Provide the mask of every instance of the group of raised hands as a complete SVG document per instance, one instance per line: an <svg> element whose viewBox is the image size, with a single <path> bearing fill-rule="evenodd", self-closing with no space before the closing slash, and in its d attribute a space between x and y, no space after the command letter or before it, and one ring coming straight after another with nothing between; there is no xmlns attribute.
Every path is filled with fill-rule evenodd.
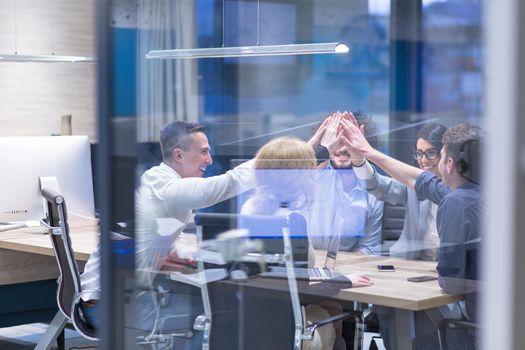
<svg viewBox="0 0 525 350"><path fill-rule="evenodd" d="M364 135L365 129L364 125L359 126L357 120L351 112L337 112L325 119L314 135L308 142L312 146L321 145L329 150L329 152L336 150L345 150L352 156L352 163L357 165L362 163L367 154L373 150Z"/></svg>
<svg viewBox="0 0 525 350"><path fill-rule="evenodd" d="M326 118L313 136L308 142L312 147L320 145L328 149L329 152L346 150L350 154L353 164L358 165L362 164L369 151L373 150L364 135L365 129L364 125L359 126L355 116L350 112L345 111L341 113L339 111ZM368 276L359 274L350 274L345 276L350 279L353 287L363 287L372 285L373 281Z"/></svg>

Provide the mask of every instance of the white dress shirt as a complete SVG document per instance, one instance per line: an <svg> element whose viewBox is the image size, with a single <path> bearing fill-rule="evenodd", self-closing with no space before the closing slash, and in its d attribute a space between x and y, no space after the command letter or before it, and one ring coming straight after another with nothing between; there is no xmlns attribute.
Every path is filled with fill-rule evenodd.
<svg viewBox="0 0 525 350"><path fill-rule="evenodd" d="M183 178L172 168L163 163L148 170L141 177L140 185L135 194L136 218L136 281L139 285L150 286L156 274L146 271L158 271L173 247L176 238L191 219L192 210L208 207L238 194L253 187L253 161L248 161L221 175L204 178L197 177ZM100 254L98 246L86 265L85 271L81 276L82 290L100 290ZM98 293L90 293L84 296L83 300L96 299L100 298Z"/></svg>

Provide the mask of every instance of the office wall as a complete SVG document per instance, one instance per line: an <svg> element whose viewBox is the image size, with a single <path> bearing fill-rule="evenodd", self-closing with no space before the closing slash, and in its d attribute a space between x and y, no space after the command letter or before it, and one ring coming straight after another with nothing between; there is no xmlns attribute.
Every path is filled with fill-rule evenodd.
<svg viewBox="0 0 525 350"><path fill-rule="evenodd" d="M95 89L96 63L47 63L25 62L0 62L0 136L31 135L47 135L60 133L60 120L62 114L72 114L72 134L87 134L92 140L96 140ZM27 0L1 0L0 8L0 53L13 54L16 50L19 54L32 55L72 55L95 56L94 1L78 1L56 0L49 1Z"/></svg>

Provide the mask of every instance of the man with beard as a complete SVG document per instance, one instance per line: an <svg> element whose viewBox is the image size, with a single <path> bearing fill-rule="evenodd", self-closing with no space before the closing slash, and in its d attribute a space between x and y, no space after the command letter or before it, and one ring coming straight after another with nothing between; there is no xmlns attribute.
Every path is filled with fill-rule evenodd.
<svg viewBox="0 0 525 350"><path fill-rule="evenodd" d="M379 201L364 188L359 182L352 167L352 155L336 141L341 120L349 117L348 113L338 112L330 116L331 120L320 145L315 146L317 160L329 158L322 163L318 181L317 195L309 220L309 234L315 248L326 248L331 235L339 235L340 239L339 250L350 251L370 255L379 255L380 251L383 207L383 202ZM365 133L369 142L377 146L377 129L371 118L360 112L353 113L360 125L364 125ZM325 139L332 137L333 141Z"/></svg>

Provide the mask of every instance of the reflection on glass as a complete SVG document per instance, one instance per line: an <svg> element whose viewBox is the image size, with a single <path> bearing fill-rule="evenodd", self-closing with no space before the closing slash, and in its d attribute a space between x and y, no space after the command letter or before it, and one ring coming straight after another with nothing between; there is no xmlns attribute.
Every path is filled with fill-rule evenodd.
<svg viewBox="0 0 525 350"><path fill-rule="evenodd" d="M445 128L467 121L480 125L482 90L481 4L475 1L423 1L417 9L402 18L391 1L312 1L228 2L206 1L141 2L136 29L137 53L138 136L140 153L137 173L140 180L135 199L137 215L136 296L133 328L140 328L143 337L183 329L194 331L193 337L174 339L176 346L201 346L204 332L193 328L194 321L205 313L201 289L171 281L161 270L189 265L196 249L192 226L192 211L235 215L245 213L275 216L292 212L301 214L308 225L308 264L322 265L326 256L315 249L327 249L333 236L340 239L335 268L347 274L361 272L374 280L374 285L362 288L364 310L372 303L380 315L380 331L387 349L391 342L401 348L413 343L425 349L438 348L438 334L423 312L414 314L416 327L411 334L391 334L392 323L401 329L395 310L400 300L408 313L424 304L439 305L440 314L471 285L463 281L477 279L478 201L479 186L468 190L470 208L463 210L459 204L446 214L441 203L458 195L449 180L446 167L459 168L443 147ZM351 49L350 55L323 55L244 58L235 57L194 60L145 60L145 54L153 50L252 46L257 33L254 23L259 23L261 45L314 42L345 42ZM342 141L309 143L317 147L298 163L271 168L276 153L305 146L326 116L334 116L338 110L361 110L372 116L377 129L364 114L354 113L374 151L366 162ZM273 288L264 292L274 303L252 300L237 279L234 293L224 291L222 309L232 323L215 318L218 333L235 328L235 344L242 348L242 340L251 337L246 325L260 309L290 307ZM418 165L413 169L425 171L427 184L441 183L437 196L427 188L424 197L402 178L386 176L374 154L378 152ZM189 133L188 142L164 142L160 131L175 119L184 125L201 122L207 129ZM233 168L234 159L249 159L275 139L281 140L271 157L259 163L255 175L242 171L254 162ZM338 290L336 294L318 290L309 292L319 301L305 306L318 305L329 297L337 300L335 310L353 302L352 293ZM475 318L471 295L466 297L467 308L451 307L448 316ZM222 267L231 279L231 270L246 274L246 285L257 279L256 274L237 267ZM440 276L439 281L413 283L405 278L427 275ZM459 345L465 337L449 332L448 345ZM341 346L341 333L337 325L328 339ZM355 340L347 331L354 325L345 322L344 340L348 346ZM469 168L461 173L468 183L479 182ZM377 272L378 264L393 264L396 272ZM191 276L197 272L193 265L181 268ZM209 288L225 289L228 282L220 281ZM461 211L469 221L456 222ZM475 152L465 146L461 153ZM409 151L416 149L415 160Z"/></svg>

